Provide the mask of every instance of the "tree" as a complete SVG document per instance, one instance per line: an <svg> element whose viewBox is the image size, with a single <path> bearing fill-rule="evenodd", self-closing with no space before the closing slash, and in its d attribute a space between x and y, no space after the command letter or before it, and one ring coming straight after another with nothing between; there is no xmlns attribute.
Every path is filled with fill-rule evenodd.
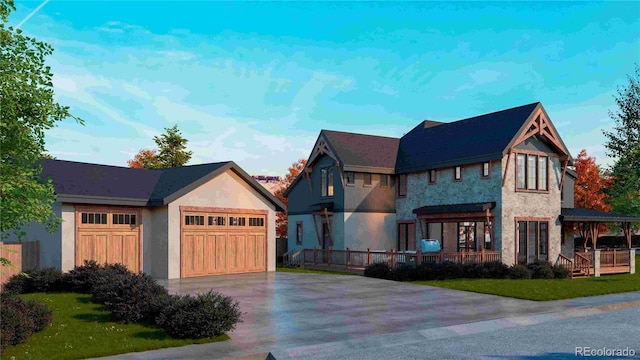
<svg viewBox="0 0 640 360"><path fill-rule="evenodd" d="M148 149L141 149L132 160L128 160L128 166L134 168L143 168L152 169L176 167L185 165L190 159L192 155L192 151L186 151L187 139L183 138L178 129L177 124L170 128L165 128L165 133L160 136L155 136L153 139L158 147L158 150Z"/></svg>
<svg viewBox="0 0 640 360"><path fill-rule="evenodd" d="M56 126L56 123L70 117L83 124L82 120L71 115L68 108L55 102L51 68L45 65L45 58L53 53L53 48L48 44L24 35L21 30L7 27L9 15L15 8L12 0L0 0L0 148L2 152L0 163L0 222L1 238L6 239L11 231L21 239L24 234L20 229L34 221L41 223L51 232L56 230L60 221L51 208L56 199L52 182L41 178L42 170L37 162L47 153L45 147L45 131Z"/></svg>
<svg viewBox="0 0 640 360"><path fill-rule="evenodd" d="M629 85L625 87L618 87L617 94L613 96L619 109L614 112L609 110L609 116L614 120L615 124L612 131L603 131L607 141L605 145L608 151L608 155L614 157L616 161L610 171L613 181L609 192L612 206L614 212L629 215L640 216L640 67L636 63L634 76L628 76Z"/></svg>
<svg viewBox="0 0 640 360"><path fill-rule="evenodd" d="M157 169L162 167L161 166L156 154L156 150L150 149L141 149L134 157L134 159L128 161L127 163L129 167L134 168Z"/></svg>
<svg viewBox="0 0 640 360"><path fill-rule="evenodd" d="M287 188L291 185L296 178L304 168L306 164L306 159L299 159L290 166L282 182L282 186L274 192L274 196L278 198L285 206L286 209L288 203L288 199L282 195ZM278 237L285 238L288 236L288 225L287 214L286 211L277 213L276 222L276 232Z"/></svg>

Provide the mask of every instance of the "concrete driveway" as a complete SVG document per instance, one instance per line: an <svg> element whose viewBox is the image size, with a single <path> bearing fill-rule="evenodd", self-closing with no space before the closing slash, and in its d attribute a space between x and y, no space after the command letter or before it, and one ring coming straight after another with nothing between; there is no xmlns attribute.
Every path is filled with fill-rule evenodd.
<svg viewBox="0 0 640 360"><path fill-rule="evenodd" d="M309 351L328 343L340 343L347 347L350 342L359 347L376 346L382 337L397 344L406 341L426 340L421 332L446 328L453 329L458 325L507 318L525 318L530 315L559 312L578 307L640 300L640 292L584 299L544 302L522 300L353 276L282 273L259 273L164 281L165 285L171 293L194 294L212 289L238 300L244 315L243 320L230 335L232 340L224 342L120 355L112 359L194 359L240 357L247 359L249 355L269 353L286 354L289 349L305 349ZM408 338L407 334L417 334L421 339Z"/></svg>

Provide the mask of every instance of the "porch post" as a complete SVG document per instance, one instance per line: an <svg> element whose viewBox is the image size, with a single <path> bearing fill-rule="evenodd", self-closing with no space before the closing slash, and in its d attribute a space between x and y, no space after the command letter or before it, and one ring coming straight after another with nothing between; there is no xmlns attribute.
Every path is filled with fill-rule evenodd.
<svg viewBox="0 0 640 360"><path fill-rule="evenodd" d="M635 274L635 256L636 250L632 248L632 249L629 250L629 268L630 274Z"/></svg>
<svg viewBox="0 0 640 360"><path fill-rule="evenodd" d="M392 269L395 268L396 258L396 251L395 249L391 249L391 267Z"/></svg>
<svg viewBox="0 0 640 360"><path fill-rule="evenodd" d="M596 250L593 250L594 258L594 273L595 277L600 277L600 250Z"/></svg>
<svg viewBox="0 0 640 360"><path fill-rule="evenodd" d="M367 248L367 264L365 265L370 265L371 263L371 255L370 248Z"/></svg>
<svg viewBox="0 0 640 360"><path fill-rule="evenodd" d="M350 249L348 246L346 249L346 257L347 255L346 263L346 267L349 268L350 268L351 263L350 254Z"/></svg>

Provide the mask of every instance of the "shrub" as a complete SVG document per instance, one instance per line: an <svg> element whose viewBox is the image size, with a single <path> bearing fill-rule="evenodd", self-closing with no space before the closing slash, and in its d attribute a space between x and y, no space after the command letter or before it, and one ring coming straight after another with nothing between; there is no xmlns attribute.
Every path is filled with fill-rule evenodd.
<svg viewBox="0 0 640 360"><path fill-rule="evenodd" d="M383 279L387 279L389 275L390 269L389 265L385 263L375 263L367 266L364 271L364 277L370 277Z"/></svg>
<svg viewBox="0 0 640 360"><path fill-rule="evenodd" d="M509 276L510 270L509 266L501 262L489 262L483 264L488 273L488 278L499 279L508 278Z"/></svg>
<svg viewBox="0 0 640 360"><path fill-rule="evenodd" d="M451 279L462 278L464 275L463 264L447 261L442 263L440 269L438 279Z"/></svg>
<svg viewBox="0 0 640 360"><path fill-rule="evenodd" d="M526 266L522 265L515 265L517 266L513 266L510 270L510 278L515 279L529 279L533 276L531 272Z"/></svg>
<svg viewBox="0 0 640 360"><path fill-rule="evenodd" d="M90 292L92 295L92 301L98 304L104 305L109 300L111 295L108 290L117 287L113 284L119 283L124 276L133 275L123 264L106 264L103 268L99 269L93 286L90 286ZM100 289L96 289L96 287L100 287Z"/></svg>
<svg viewBox="0 0 640 360"><path fill-rule="evenodd" d="M489 278L489 271L485 268L483 264L467 263L462 265L463 273L463 278Z"/></svg>
<svg viewBox="0 0 640 360"><path fill-rule="evenodd" d="M527 265L527 268L531 271L532 275L531 278L536 279L549 279L554 277L554 274L551 268L551 264L549 262L545 261L536 260L535 262Z"/></svg>
<svg viewBox="0 0 640 360"><path fill-rule="evenodd" d="M22 274L18 274L10 277L8 282L3 286L3 290L9 293L16 294L20 294L40 292L48 292L63 291L67 290L63 279L63 275L61 271L52 267L30 270L29 270Z"/></svg>
<svg viewBox="0 0 640 360"><path fill-rule="evenodd" d="M237 301L215 292L210 291L196 296L186 295L171 295L166 298L166 304L156 318L156 324L170 336L178 338L199 338L216 337L234 329L236 324L241 321L241 314Z"/></svg>
<svg viewBox="0 0 640 360"><path fill-rule="evenodd" d="M25 293L25 289L29 287L28 282L31 280L23 274L16 274L12 275L2 287L2 291L8 294L20 294Z"/></svg>
<svg viewBox="0 0 640 360"><path fill-rule="evenodd" d="M74 269L65 274L63 279L66 284L66 287L71 291L81 293L91 293L91 287L96 283L100 276L101 272L105 270L105 268L93 260L89 261L85 260L83 265L74 267Z"/></svg>
<svg viewBox="0 0 640 360"><path fill-rule="evenodd" d="M388 273L388 279L398 281L413 281L417 279L417 272L415 267L407 264L396 267Z"/></svg>
<svg viewBox="0 0 640 360"><path fill-rule="evenodd" d="M24 341L35 332L42 330L52 322L52 312L45 304L32 300L25 300L12 294L4 293L0 293L0 323L0 351L8 346L16 345Z"/></svg>
<svg viewBox="0 0 640 360"><path fill-rule="evenodd" d="M159 285L155 279L144 273L136 274L130 272L120 273L121 268L117 270L109 272L109 276L100 277L92 288L92 296L95 302L103 304L106 310L110 311L110 320L123 323L151 321L155 317L157 308L153 306L157 297L169 295L167 291L163 286Z"/></svg>
<svg viewBox="0 0 640 360"><path fill-rule="evenodd" d="M416 268L416 274L417 280L434 280L438 278L439 271L440 265L436 263L430 262L425 262L421 264Z"/></svg>
<svg viewBox="0 0 640 360"><path fill-rule="evenodd" d="M562 279L563 278L568 278L570 275L570 270L566 269L563 267L559 265L555 265L551 267L551 268L554 278Z"/></svg>

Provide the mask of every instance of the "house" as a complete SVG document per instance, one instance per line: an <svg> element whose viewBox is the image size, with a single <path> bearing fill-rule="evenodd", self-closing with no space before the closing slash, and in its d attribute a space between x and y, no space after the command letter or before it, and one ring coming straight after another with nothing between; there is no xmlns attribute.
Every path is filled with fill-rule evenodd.
<svg viewBox="0 0 640 360"><path fill-rule="evenodd" d="M275 212L284 210L284 205L236 164L232 162L213 163L156 170L138 169L58 160L42 159L43 176L51 178L56 194L54 213L63 220L57 231L51 235L40 224L33 224L26 229L25 241L40 241L39 267L51 266L67 271L87 260L125 264L130 270L146 272L156 278L169 279L208 275L249 272L275 271Z"/></svg>
<svg viewBox="0 0 640 360"><path fill-rule="evenodd" d="M438 239L446 253L464 253L486 251L498 252L505 264L529 263L539 259L554 261L562 254L571 259L574 255L572 223L581 223L591 230L595 221L640 221L635 218L605 213L585 213L586 209L573 209L573 186L576 175L569 167L572 163L571 155L540 102L447 123L425 120L400 138L395 138L321 130L304 170L284 193L288 198L289 250L322 248L361 250L373 249L416 250L417 240L425 238Z"/></svg>

